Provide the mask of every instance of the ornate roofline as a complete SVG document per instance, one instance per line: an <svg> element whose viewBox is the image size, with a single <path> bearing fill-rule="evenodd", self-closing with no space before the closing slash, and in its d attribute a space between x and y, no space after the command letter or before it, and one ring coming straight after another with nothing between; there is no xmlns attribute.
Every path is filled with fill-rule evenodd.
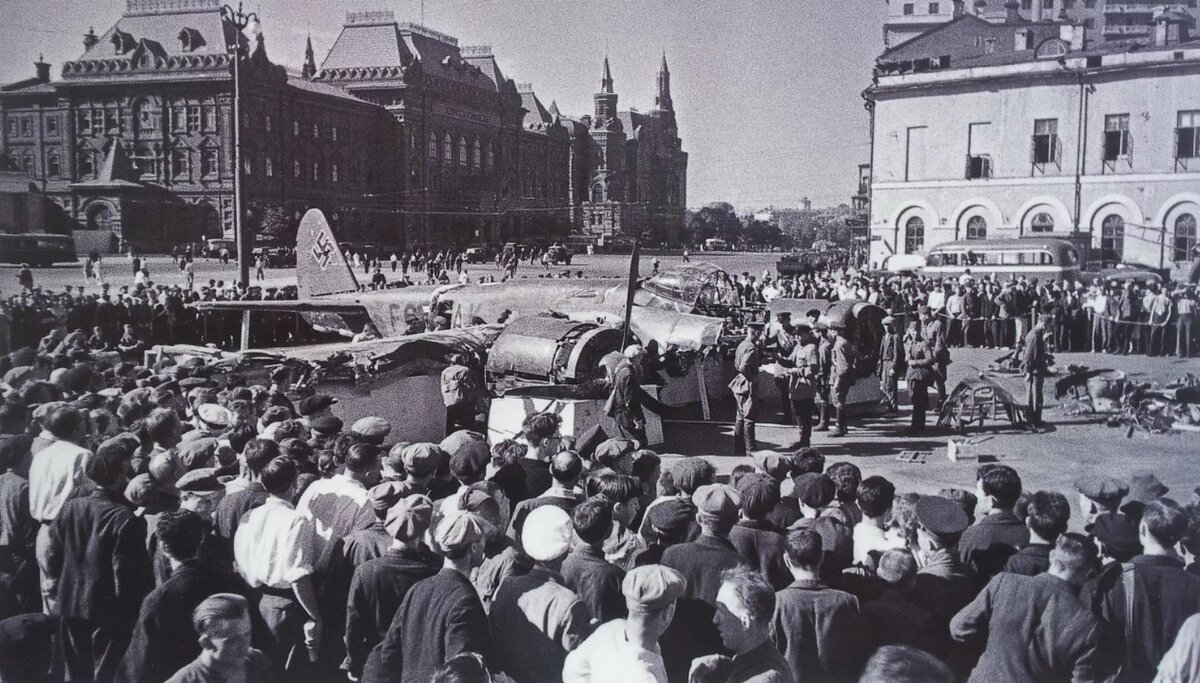
<svg viewBox="0 0 1200 683"><path fill-rule="evenodd" d="M137 16L160 15L220 11L220 0L127 0L125 16Z"/></svg>
<svg viewBox="0 0 1200 683"><path fill-rule="evenodd" d="M151 60L135 59L128 57L118 57L103 59L89 59L64 62L62 74L65 79L105 75L121 75L147 72L229 70L231 63L231 55L215 53L200 55L173 55L165 57L155 57Z"/></svg>
<svg viewBox="0 0 1200 683"><path fill-rule="evenodd" d="M319 70L312 79L319 81L364 81L387 80L402 80L407 73L409 67L391 65L389 66L357 67L329 68Z"/></svg>
<svg viewBox="0 0 1200 683"><path fill-rule="evenodd" d="M398 29L402 33L408 32L416 35L420 35L456 47L458 46L458 39L446 34L438 32L416 23L408 22L403 22L398 25Z"/></svg>

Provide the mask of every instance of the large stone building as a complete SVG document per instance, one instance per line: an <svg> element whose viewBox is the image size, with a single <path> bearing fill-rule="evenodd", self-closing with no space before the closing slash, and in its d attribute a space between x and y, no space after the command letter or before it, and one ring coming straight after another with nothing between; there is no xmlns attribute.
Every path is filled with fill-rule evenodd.
<svg viewBox="0 0 1200 683"><path fill-rule="evenodd" d="M343 239L406 248L418 245L565 239L573 235L612 239L652 232L674 240L683 224L687 154L681 151L664 57L656 106L650 114L618 111L606 60L604 93L597 95L596 115L572 119L542 105L530 85L519 85L505 75L488 47L460 47L456 39L420 26L397 22L391 12L351 12L326 58L318 65L309 42L303 72L293 75L270 60L264 35L247 38L222 16L218 0L128 0L124 15L104 35L87 34L81 58L63 64L61 80L51 80L50 65L38 61L33 78L0 87L0 170L22 174L62 210L41 229L74 229L81 248L112 248L125 241L144 249L161 249L183 241L233 234L235 174L241 172L243 219L249 230L288 235L307 208L323 208ZM245 56L239 64L241 168L234 168L234 72L231 48L236 42Z"/></svg>
<svg viewBox="0 0 1200 683"><path fill-rule="evenodd" d="M1025 22L1019 16L998 24L965 15L885 53L877 64L875 82L866 92L872 111L871 262L879 263L890 254L922 252L950 240L1083 233L1094 248L1093 255L1107 262L1134 262L1169 269L1185 267L1195 244L1200 210L1200 41L1188 38L1190 19L1184 12L1160 11L1151 40L1090 42L1082 25Z"/></svg>

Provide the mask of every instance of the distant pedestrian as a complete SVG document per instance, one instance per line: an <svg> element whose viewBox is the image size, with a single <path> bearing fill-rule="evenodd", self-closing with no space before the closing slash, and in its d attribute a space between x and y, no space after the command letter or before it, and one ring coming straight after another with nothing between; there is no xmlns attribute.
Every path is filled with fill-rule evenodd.
<svg viewBox="0 0 1200 683"><path fill-rule="evenodd" d="M255 276L257 281L261 281L265 280L265 264L263 255L260 254L255 260L255 265L256 271Z"/></svg>

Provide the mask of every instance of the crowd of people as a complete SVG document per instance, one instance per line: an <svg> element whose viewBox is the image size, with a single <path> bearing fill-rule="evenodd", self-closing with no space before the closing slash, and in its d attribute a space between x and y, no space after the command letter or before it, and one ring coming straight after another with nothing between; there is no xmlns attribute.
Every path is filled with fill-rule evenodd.
<svg viewBox="0 0 1200 683"><path fill-rule="evenodd" d="M396 440L388 421L372 415L337 415L336 399L291 385L284 369L259 386L191 358L143 366L139 359L47 341L14 349L0 361L0 676L3 680L188 681L650 681L741 682L834 681L1200 681L1200 488L1175 498L1155 476L1142 471L1124 481L1099 473L1080 477L1072 491L1040 490L1007 465L985 464L960 488L908 493L851 461L828 462L817 449L755 453L724 479L704 457L665 459L631 439L609 437L598 428L568 439L554 413L531 414L518 437L489 443L484 434L455 427L440 444ZM1069 495L1077 497L1083 519L1073 519Z"/></svg>

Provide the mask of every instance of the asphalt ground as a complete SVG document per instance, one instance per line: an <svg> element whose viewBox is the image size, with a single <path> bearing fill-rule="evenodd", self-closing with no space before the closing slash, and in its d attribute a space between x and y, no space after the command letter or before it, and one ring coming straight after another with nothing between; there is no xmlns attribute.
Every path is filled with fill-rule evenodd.
<svg viewBox="0 0 1200 683"><path fill-rule="evenodd" d="M1051 426L1045 433L1033 434L992 422L983 430L970 429L967 438L986 439L977 445L980 454L1018 469L1028 490L1057 490L1067 495L1080 519L1072 483L1082 474L1096 472L1124 479L1137 470L1152 470L1171 490L1170 495L1186 503L1200 483L1200 435L1188 432L1156 435L1139 432L1127 439L1124 429L1104 426L1105 416L1066 416L1053 398L1053 381L1047 381L1045 419ZM950 432L933 428L919 437L904 436L900 430L909 423L907 396L902 394L900 415L851 419L849 436L837 440L826 433L814 434L813 442L830 461L849 460L859 465L865 476L880 474L892 480L900 492L934 493L944 487L974 488L975 461L951 463L945 453ZM732 424L726 423L668 422L665 427L666 444L660 448L667 463L678 457L707 457L724 477L737 465L750 462L749 458L732 456ZM1122 370L1135 380L1164 383L1189 372L1200 375L1200 360L1062 353L1055 357L1061 367L1071 364ZM710 254L693 254L693 262L706 260L734 273L773 270L777 254ZM997 358L1002 351L982 349L952 349L948 388ZM579 255L569 268L593 275L620 277L628 271L628 255ZM790 450L798 435L796 428L778 424L782 416L767 416L758 424L758 438L762 449ZM83 278L82 264L35 269L35 285L60 290L65 284L78 285ZM197 284L236 277L236 266L200 259L195 266ZM125 257L111 256L102 263L105 280L117 286L134 282L129 261ZM182 277L167 256L148 258L152 282L182 283ZM295 282L291 269L267 269L264 286L280 286ZM0 293L8 295L16 290L16 268L4 267L0 269ZM899 462L895 457L908 450L929 451L925 464ZM1021 400L1024 390L1021 378L999 377L998 381ZM523 264L518 275L534 277L545 269ZM681 262L681 257L660 257L662 269ZM642 260L641 274L651 274L651 256ZM471 272L491 273L495 266L469 266Z"/></svg>

